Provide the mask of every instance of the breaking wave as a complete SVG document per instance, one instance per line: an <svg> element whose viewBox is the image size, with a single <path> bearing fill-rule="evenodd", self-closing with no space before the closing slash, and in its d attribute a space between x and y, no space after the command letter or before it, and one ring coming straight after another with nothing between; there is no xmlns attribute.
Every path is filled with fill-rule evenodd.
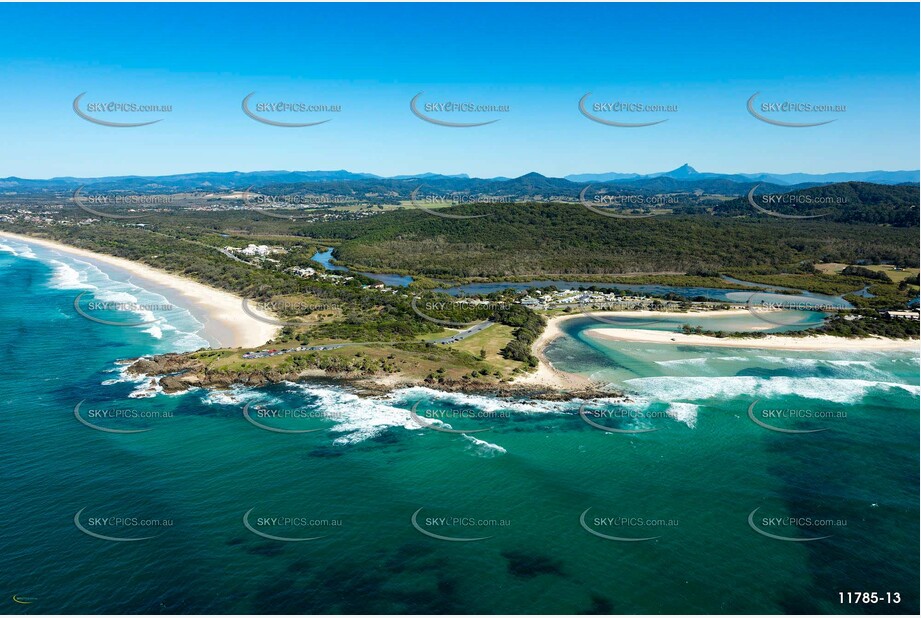
<svg viewBox="0 0 921 618"><path fill-rule="evenodd" d="M642 395L653 397L661 401L702 401L719 398L724 400L742 396L769 398L788 395L794 395L802 398L822 400L838 403L855 403L861 401L871 390L901 389L917 396L921 393L921 387L916 385L856 379L837 379L810 377L795 378L782 376L766 378L746 376L728 376L724 377L655 377L630 379L625 382L629 387Z"/></svg>

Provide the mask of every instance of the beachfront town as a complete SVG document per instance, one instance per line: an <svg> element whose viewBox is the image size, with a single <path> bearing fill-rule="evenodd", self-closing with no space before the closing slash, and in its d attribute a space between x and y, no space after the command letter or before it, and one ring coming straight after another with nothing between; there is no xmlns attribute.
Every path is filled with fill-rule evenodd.
<svg viewBox="0 0 921 618"><path fill-rule="evenodd" d="M63 227L91 225L100 221L99 219L89 217L78 220L61 220L53 218L49 215L55 214L51 211L34 213L26 210L15 210L15 211L4 213L0 213L0 223L18 224L25 223L41 228L58 225Z"/></svg>
<svg viewBox="0 0 921 618"><path fill-rule="evenodd" d="M639 295L625 295L621 292L615 291L606 292L564 289L566 290L550 291L535 290L518 301L521 305L537 310L563 309L577 307L583 308L592 307L611 310L652 310L665 311L691 307L708 308L718 308L729 304L720 302L697 302L668 300Z"/></svg>

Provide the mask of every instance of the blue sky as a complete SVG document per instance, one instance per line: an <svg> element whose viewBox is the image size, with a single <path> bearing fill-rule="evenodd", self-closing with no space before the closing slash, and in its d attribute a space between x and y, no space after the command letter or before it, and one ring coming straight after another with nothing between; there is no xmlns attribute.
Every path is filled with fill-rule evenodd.
<svg viewBox="0 0 921 618"><path fill-rule="evenodd" d="M702 172L816 172L919 168L919 8L917 4L822 4L534 4L293 5L283 4L0 5L4 35L0 39L0 177L86 176L224 171L346 169L387 175L431 172L514 177L534 170L551 177L584 172L658 172L689 163ZM71 108L79 93L88 92L83 101L171 105L171 113L95 115L99 118L124 122L163 118L159 124L135 128L106 128L80 119ZM285 122L333 121L315 127L281 128L255 122L241 111L241 99L254 90L256 101L340 105L341 113L261 114ZM454 123L501 119L488 127L452 128L424 122L410 112L409 100L423 90L422 102L448 101L509 106L508 113L429 114ZM746 100L761 91L759 102L803 102L846 106L844 113L764 113L782 121L837 120L821 127L783 128L756 120L746 110ZM609 127L581 116L577 101L590 91L592 102L629 102L678 106L676 113L597 113L617 122L669 121L644 128Z"/></svg>

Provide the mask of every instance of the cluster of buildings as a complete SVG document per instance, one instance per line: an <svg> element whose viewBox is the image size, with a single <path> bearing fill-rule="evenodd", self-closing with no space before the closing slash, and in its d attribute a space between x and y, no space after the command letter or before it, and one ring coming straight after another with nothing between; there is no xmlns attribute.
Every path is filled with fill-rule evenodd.
<svg viewBox="0 0 921 618"><path fill-rule="evenodd" d="M51 225L60 225L67 226L76 225L80 226L89 225L99 221L99 219L93 218L87 218L73 222L68 219L58 219L47 216L43 213L34 214L28 211L14 211L16 212L0 214L0 222L9 223L26 223L40 227Z"/></svg>
<svg viewBox="0 0 921 618"><path fill-rule="evenodd" d="M305 278L311 278L317 276L317 270L311 267L294 267L289 270L297 276Z"/></svg>
<svg viewBox="0 0 921 618"><path fill-rule="evenodd" d="M335 274L325 271L320 271L311 267L296 266L287 270L300 277L320 280L337 284L342 284L354 279L354 276ZM373 289L394 294L400 291L383 283L361 285L362 289Z"/></svg>
<svg viewBox="0 0 921 618"><path fill-rule="evenodd" d="M375 284L362 285L362 289L374 289L383 292L395 294L399 291L397 289L390 287L383 283L379 283Z"/></svg>
<svg viewBox="0 0 921 618"><path fill-rule="evenodd" d="M300 221L313 223L362 219L385 211L372 211L370 207L366 210L336 210L342 205L330 204L323 204L300 209L294 214L291 209L280 210L277 216L285 218L290 214ZM215 212L238 211L251 212L270 211L275 209L268 206L253 205L249 206L240 206L223 202L219 199L209 202L185 204L183 210L202 212Z"/></svg>
<svg viewBox="0 0 921 618"><path fill-rule="evenodd" d="M916 310L894 311L887 311L883 312L888 318L895 319L906 319L910 320L921 321L921 310L915 309Z"/></svg>
<svg viewBox="0 0 921 618"><path fill-rule="evenodd" d="M322 271L318 271L317 269L310 267L293 267L287 270L292 273L303 278L311 278L339 284L344 283L353 279L353 277L348 275L340 275Z"/></svg>
<svg viewBox="0 0 921 618"><path fill-rule="evenodd" d="M232 247L228 246L224 248L226 251L249 257L266 257L269 255L277 253L283 253L286 251L279 247L270 247L266 245L260 245L250 244L244 248Z"/></svg>
<svg viewBox="0 0 921 618"><path fill-rule="evenodd" d="M644 296L632 295L626 296L616 292L608 292L572 290L565 290L549 292L543 292L537 290L521 299L519 303L530 308L544 310L576 306L601 305L610 308L629 310L636 310L647 309L651 307L662 308L677 307L680 303L673 301L668 301Z"/></svg>

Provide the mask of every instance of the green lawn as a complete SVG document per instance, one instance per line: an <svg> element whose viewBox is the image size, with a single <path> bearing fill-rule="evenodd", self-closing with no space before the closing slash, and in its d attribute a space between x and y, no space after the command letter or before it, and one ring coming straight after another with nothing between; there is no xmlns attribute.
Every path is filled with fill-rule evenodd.
<svg viewBox="0 0 921 618"><path fill-rule="evenodd" d="M873 265L864 267L877 272L884 272L894 283L898 283L904 279L917 277L921 269L915 268L906 268L902 270L896 271L892 265Z"/></svg>
<svg viewBox="0 0 921 618"><path fill-rule="evenodd" d="M524 363L506 359L499 355L499 351L506 346L512 338L513 327L501 324L493 324L493 325L449 347L466 352L479 357L482 350L486 351L485 361L489 364L500 368L504 372L510 372L517 368L522 367Z"/></svg>

